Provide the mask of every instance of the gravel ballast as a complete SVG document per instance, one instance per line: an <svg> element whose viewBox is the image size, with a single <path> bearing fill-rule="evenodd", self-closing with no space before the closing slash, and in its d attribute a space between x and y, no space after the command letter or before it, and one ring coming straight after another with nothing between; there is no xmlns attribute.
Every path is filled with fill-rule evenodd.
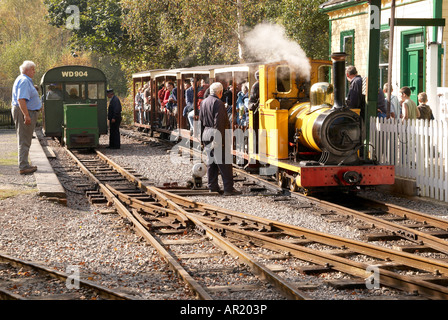
<svg viewBox="0 0 448 320"><path fill-rule="evenodd" d="M82 177L62 148L52 141L49 142L58 157L51 161L60 180L67 192L67 207L38 197L34 177L18 175L16 159L17 153L16 139L14 130L0 130L0 140L6 153L0 160L0 195L8 196L0 201L0 251L24 260L29 260L53 267L64 272L74 265L79 268L82 277L146 300L190 300L195 298L184 284L168 267L153 248L139 237L125 221L116 214L101 214L103 208L91 205L82 193L76 191L75 180ZM234 210L245 212L267 218L349 238L358 239L359 234L341 223L329 223L313 212L316 208L301 204L281 205L268 197L258 196L239 196L233 197L207 196L193 199ZM146 183L158 186L163 184L176 182L184 186L191 177L192 164L185 161L172 165L172 155L167 146L152 147L144 145L126 137L122 137L122 148L118 150L105 149L109 136L103 136L100 140L101 144L100 151L119 164L134 169L140 174L148 178ZM447 206L431 201L414 201L377 193L368 193L367 195L421 211L441 215L447 215ZM350 294L323 286L316 295L316 299L363 299L362 292ZM387 290L380 290L374 294L389 294ZM256 299L271 299L268 295Z"/></svg>

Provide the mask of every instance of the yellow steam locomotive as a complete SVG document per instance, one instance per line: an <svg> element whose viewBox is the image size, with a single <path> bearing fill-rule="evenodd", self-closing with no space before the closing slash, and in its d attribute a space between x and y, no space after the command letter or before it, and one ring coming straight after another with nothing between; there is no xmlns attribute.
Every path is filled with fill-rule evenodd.
<svg viewBox="0 0 448 320"><path fill-rule="evenodd" d="M347 108L345 101L345 53L333 53L332 58L332 73L333 83L315 81L326 64L319 61L312 61L311 81L302 80L292 67L281 62L259 65L259 108L249 112L249 121L247 153L248 166L263 168L266 174L274 174L281 187L288 187L293 191L300 191L307 193L338 189L346 191L356 190L368 186L393 184L395 179L394 166L378 164L374 161L360 155L360 151L367 149L363 144L363 122L359 115L360 110L351 110ZM305 88L307 83L313 83L310 89Z"/></svg>

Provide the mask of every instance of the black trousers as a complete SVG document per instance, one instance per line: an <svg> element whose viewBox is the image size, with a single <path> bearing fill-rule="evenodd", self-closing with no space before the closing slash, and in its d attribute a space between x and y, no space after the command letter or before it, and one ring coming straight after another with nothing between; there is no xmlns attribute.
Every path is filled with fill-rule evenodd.
<svg viewBox="0 0 448 320"><path fill-rule="evenodd" d="M223 147L222 154L222 159L221 163L216 163L216 161L212 160L214 157L214 150L210 148L208 154L209 162L207 165L208 189L212 191L217 191L219 188L218 177L220 173L223 181L224 191L232 191L234 183L233 178L233 168L231 163L227 164L225 162L224 149Z"/></svg>
<svg viewBox="0 0 448 320"><path fill-rule="evenodd" d="M119 128L121 123L121 119L116 119L114 123L110 122L110 126L109 143L109 147L112 148L120 148L121 145L120 140L120 133Z"/></svg>

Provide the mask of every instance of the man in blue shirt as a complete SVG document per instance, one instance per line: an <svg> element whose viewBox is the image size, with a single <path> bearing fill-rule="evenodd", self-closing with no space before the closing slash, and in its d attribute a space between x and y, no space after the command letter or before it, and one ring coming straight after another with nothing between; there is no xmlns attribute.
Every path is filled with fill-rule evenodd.
<svg viewBox="0 0 448 320"><path fill-rule="evenodd" d="M41 100L32 80L35 74L35 64L31 61L24 61L20 68L21 75L17 77L14 83L12 91L12 108L11 110L17 133L18 141L18 156L19 170L20 174L30 174L36 171L38 167L30 165L28 157L34 131L38 117L38 113L42 106Z"/></svg>

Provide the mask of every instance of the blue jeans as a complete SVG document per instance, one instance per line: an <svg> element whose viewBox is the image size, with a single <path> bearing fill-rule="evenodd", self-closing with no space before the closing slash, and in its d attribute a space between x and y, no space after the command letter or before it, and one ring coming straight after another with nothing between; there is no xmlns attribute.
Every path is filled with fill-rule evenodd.
<svg viewBox="0 0 448 320"><path fill-rule="evenodd" d="M382 112L378 112L378 118L386 118L387 114L386 116L386 113Z"/></svg>

